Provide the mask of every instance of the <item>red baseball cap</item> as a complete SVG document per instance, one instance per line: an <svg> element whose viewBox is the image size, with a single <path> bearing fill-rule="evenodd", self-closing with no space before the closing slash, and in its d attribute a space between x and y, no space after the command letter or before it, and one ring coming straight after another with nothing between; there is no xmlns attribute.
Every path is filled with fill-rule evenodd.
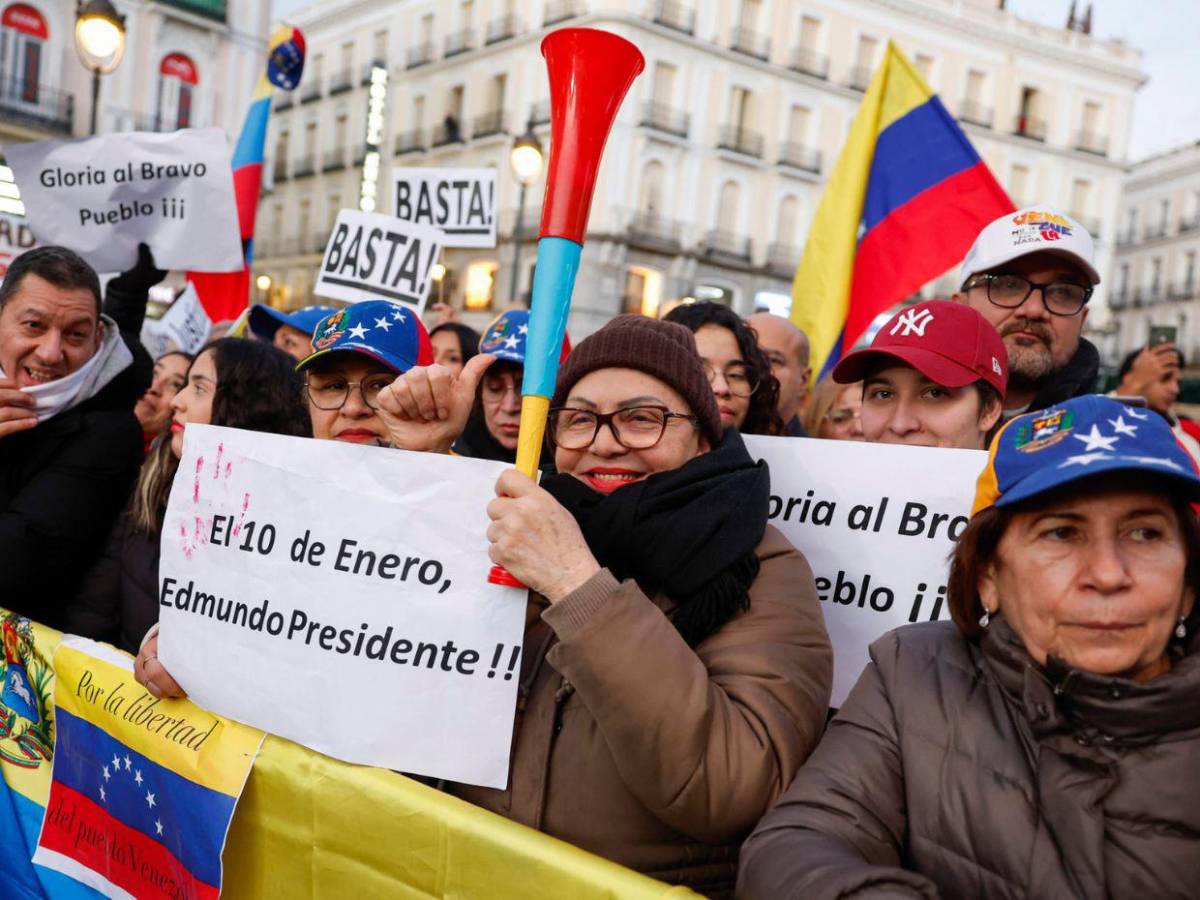
<svg viewBox="0 0 1200 900"><path fill-rule="evenodd" d="M870 369L889 359L898 360L912 367L934 382L948 388L964 387L981 379L992 385L1003 398L1006 391L1008 372L1006 349L998 332L979 312L965 304L942 300L933 300L906 307L894 316L879 330L870 347L853 352L839 362L831 373L835 382L846 384L862 380Z"/></svg>

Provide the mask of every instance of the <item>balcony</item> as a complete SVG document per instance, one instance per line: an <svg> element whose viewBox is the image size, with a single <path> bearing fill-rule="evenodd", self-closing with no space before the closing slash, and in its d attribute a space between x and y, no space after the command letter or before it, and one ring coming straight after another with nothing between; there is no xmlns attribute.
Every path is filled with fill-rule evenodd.
<svg viewBox="0 0 1200 900"><path fill-rule="evenodd" d="M717 145L718 149L728 150L752 157L761 159L763 155L763 135L747 130L739 126L727 126L721 126Z"/></svg>
<svg viewBox="0 0 1200 900"><path fill-rule="evenodd" d="M1161 298L1161 286L1158 284L1153 284L1149 286L1138 288L1133 297L1133 307L1139 307L1153 305L1159 302Z"/></svg>
<svg viewBox="0 0 1200 900"><path fill-rule="evenodd" d="M486 44L491 45L514 37L521 29L521 21L515 14L507 14L489 23L486 35Z"/></svg>
<svg viewBox="0 0 1200 900"><path fill-rule="evenodd" d="M548 124L551 118L550 111L550 100L541 100L534 104L531 110L529 122L534 126Z"/></svg>
<svg viewBox="0 0 1200 900"><path fill-rule="evenodd" d="M292 108L295 102L295 92L291 91L277 90L273 97L273 105L274 111L279 112Z"/></svg>
<svg viewBox="0 0 1200 900"><path fill-rule="evenodd" d="M501 110L493 110L480 115L475 118L472 139L478 139L507 133L505 126L505 112Z"/></svg>
<svg viewBox="0 0 1200 900"><path fill-rule="evenodd" d="M74 96L67 92L31 81L0 77L0 118L64 135L70 135L73 121Z"/></svg>
<svg viewBox="0 0 1200 900"><path fill-rule="evenodd" d="M327 244L332 228L326 231L318 231L311 234L304 249L308 253L312 253L323 254Z"/></svg>
<svg viewBox="0 0 1200 900"><path fill-rule="evenodd" d="M1044 143L1046 135L1046 124L1044 120L1025 115L1019 115L1014 123L1013 134Z"/></svg>
<svg viewBox="0 0 1200 900"><path fill-rule="evenodd" d="M962 100L958 118L965 122L988 128L992 128L994 113L993 109L976 100L968 98Z"/></svg>
<svg viewBox="0 0 1200 900"><path fill-rule="evenodd" d="M1195 288L1194 279L1186 277L1183 281L1170 286L1168 289L1168 300L1175 301L1184 301L1193 299L1195 296Z"/></svg>
<svg viewBox="0 0 1200 900"><path fill-rule="evenodd" d="M822 158L820 150L794 142L784 142L781 146L778 164L785 166L818 174L820 174Z"/></svg>
<svg viewBox="0 0 1200 900"><path fill-rule="evenodd" d="M466 28L446 36L444 57L447 58L467 52L474 48L475 40L474 29Z"/></svg>
<svg viewBox="0 0 1200 900"><path fill-rule="evenodd" d="M1073 145L1076 150L1099 156L1108 156L1108 136L1082 130L1076 134Z"/></svg>
<svg viewBox="0 0 1200 900"><path fill-rule="evenodd" d="M1200 210L1189 217L1182 217L1179 222L1178 227L1179 233L1185 233L1200 228Z"/></svg>
<svg viewBox="0 0 1200 900"><path fill-rule="evenodd" d="M297 179L310 176L314 173L315 165L314 154L310 153L297 158L292 168L292 177Z"/></svg>
<svg viewBox="0 0 1200 900"><path fill-rule="evenodd" d="M1086 229L1092 237L1093 241L1100 242L1100 230L1101 226L1099 220L1072 212L1068 214Z"/></svg>
<svg viewBox="0 0 1200 900"><path fill-rule="evenodd" d="M1135 243L1137 239L1135 231L1131 228L1118 234L1115 242L1118 247L1123 246L1127 246Z"/></svg>
<svg viewBox="0 0 1200 900"><path fill-rule="evenodd" d="M1165 221L1156 225L1148 226L1143 233L1143 240L1147 241L1160 239L1166 237L1168 230L1167 224Z"/></svg>
<svg viewBox="0 0 1200 900"><path fill-rule="evenodd" d="M353 72L351 67L346 67L332 74L330 84L329 93L331 96L351 90L354 85Z"/></svg>
<svg viewBox="0 0 1200 900"><path fill-rule="evenodd" d="M768 36L761 35L749 29L740 26L733 29L729 48L736 52L765 61L769 58L770 41Z"/></svg>
<svg viewBox="0 0 1200 900"><path fill-rule="evenodd" d="M668 219L653 211L638 211L631 214L628 226L628 239L630 244L644 249L675 253L680 249L681 226L679 222Z"/></svg>
<svg viewBox="0 0 1200 900"><path fill-rule="evenodd" d="M665 104L651 101L644 104L639 125L682 138L687 138L690 126L690 115L686 112L674 109Z"/></svg>
<svg viewBox="0 0 1200 900"><path fill-rule="evenodd" d="M354 167L361 167L365 160L367 149L365 144L361 144L356 147L353 153L351 165Z"/></svg>
<svg viewBox="0 0 1200 900"><path fill-rule="evenodd" d="M749 262L751 254L751 239L718 228L707 232L702 242L702 248L705 256L720 256L744 262Z"/></svg>
<svg viewBox="0 0 1200 900"><path fill-rule="evenodd" d="M402 155L417 152L425 152L426 146L424 139L423 129L418 128L402 132L395 137L393 149L394 155Z"/></svg>
<svg viewBox="0 0 1200 900"><path fill-rule="evenodd" d="M330 150L326 150L323 155L322 160L322 171L327 172L343 170L346 168L346 157L345 148L338 148Z"/></svg>
<svg viewBox="0 0 1200 900"><path fill-rule="evenodd" d="M695 11L679 3L668 0L658 0L653 14L652 21L657 24L690 35L694 34L695 24Z"/></svg>
<svg viewBox="0 0 1200 900"><path fill-rule="evenodd" d="M434 54L434 47L431 41L426 41L410 48L407 54L407 69L413 69L431 62Z"/></svg>
<svg viewBox="0 0 1200 900"><path fill-rule="evenodd" d="M377 58L372 60L363 66L360 81L363 86L370 85L372 72L376 67L387 68L387 64L385 60Z"/></svg>
<svg viewBox="0 0 1200 900"><path fill-rule="evenodd" d="M772 273L789 278L794 274L802 254L802 248L784 243L772 243L768 245L766 268Z"/></svg>
<svg viewBox="0 0 1200 900"><path fill-rule="evenodd" d="M277 184L287 179L289 166L287 158L282 158L275 161L273 173L273 182Z"/></svg>
<svg viewBox="0 0 1200 900"><path fill-rule="evenodd" d="M433 128L431 146L435 148L452 144L460 144L465 141L458 120L449 116L444 121Z"/></svg>
<svg viewBox="0 0 1200 900"><path fill-rule="evenodd" d="M552 0L546 4L543 20L543 26L549 26L584 14L586 10L583 3L578 0Z"/></svg>
<svg viewBox="0 0 1200 900"><path fill-rule="evenodd" d="M1129 294L1127 288L1123 288L1115 292L1108 297L1108 304L1111 309L1118 310L1126 308L1129 304Z"/></svg>
<svg viewBox="0 0 1200 900"><path fill-rule="evenodd" d="M792 70L821 79L828 79L829 57L806 47L798 47L793 50L789 66Z"/></svg>
<svg viewBox="0 0 1200 900"><path fill-rule="evenodd" d="M850 69L847 83L852 89L865 92L870 84L873 74L873 68L868 65L856 65Z"/></svg>

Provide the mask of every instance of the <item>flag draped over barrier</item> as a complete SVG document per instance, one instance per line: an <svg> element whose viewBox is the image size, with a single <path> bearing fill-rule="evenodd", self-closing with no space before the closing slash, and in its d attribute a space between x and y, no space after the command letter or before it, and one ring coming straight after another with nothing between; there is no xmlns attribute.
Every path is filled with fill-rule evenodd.
<svg viewBox="0 0 1200 900"><path fill-rule="evenodd" d="M249 303L250 269L253 258L253 239L265 151L265 142L274 88L291 91L299 84L304 64L305 40L299 29L282 25L270 38L267 63L257 82L232 159L240 234L245 254L245 268L238 272L226 273L188 272L188 278L195 287L210 318L215 322L236 318Z"/></svg>
<svg viewBox="0 0 1200 900"><path fill-rule="evenodd" d="M883 62L873 77L818 206L793 283L791 320L810 337L813 371L824 377L878 315L960 261L981 228L1014 206L952 116L900 50L889 41Z"/></svg>
<svg viewBox="0 0 1200 900"><path fill-rule="evenodd" d="M669 886L452 797L392 771L342 763L270 735L264 741L235 812L223 852L222 898L358 900L363 897L401 897L580 898L586 900L617 897L641 900L697 896L686 888ZM55 654L59 633L0 611L6 649L0 710L0 845L0 895L27 900L93 898L101 895L61 874L31 863L51 790L51 756L55 727ZM121 693L136 695L142 690L131 678ZM200 732L175 736L198 741Z"/></svg>

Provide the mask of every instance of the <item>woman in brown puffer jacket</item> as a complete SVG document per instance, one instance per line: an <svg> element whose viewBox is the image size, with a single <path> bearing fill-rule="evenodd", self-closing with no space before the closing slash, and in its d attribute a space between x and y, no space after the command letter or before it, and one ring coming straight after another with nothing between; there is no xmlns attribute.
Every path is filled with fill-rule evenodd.
<svg viewBox="0 0 1200 900"><path fill-rule="evenodd" d="M1200 565L1200 534L1189 503L1200 499L1200 477L1161 419L1105 398L1085 395L1050 410L1016 418L999 433L979 485L974 516L956 548L948 590L954 622L916 625L896 630L873 644L867 668L813 756L743 848L738 888L744 898L1112 898L1200 896L1200 650L1193 594Z"/></svg>

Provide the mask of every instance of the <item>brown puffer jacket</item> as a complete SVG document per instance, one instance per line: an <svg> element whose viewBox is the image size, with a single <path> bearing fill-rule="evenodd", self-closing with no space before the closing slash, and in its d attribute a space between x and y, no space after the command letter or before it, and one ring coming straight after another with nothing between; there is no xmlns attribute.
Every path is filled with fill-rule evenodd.
<svg viewBox="0 0 1200 900"><path fill-rule="evenodd" d="M740 843L787 785L816 744L824 726L831 685L832 655L810 569L804 558L772 527L759 545L760 572L750 589L750 607L691 650L663 613L671 608L665 598L648 599L632 580L620 584L604 569L571 595L551 607L540 596L530 600L509 787L504 791L455 784L447 789L466 800L656 878L718 897L732 892Z"/></svg>
<svg viewBox="0 0 1200 900"><path fill-rule="evenodd" d="M744 846L738 895L746 898L925 897L966 898L1158 898L1200 896L1200 651L1197 641L1168 674L1143 684L1034 663L1003 618L996 617L979 647L966 641L950 622L901 627L873 644L870 663L812 758Z"/></svg>

